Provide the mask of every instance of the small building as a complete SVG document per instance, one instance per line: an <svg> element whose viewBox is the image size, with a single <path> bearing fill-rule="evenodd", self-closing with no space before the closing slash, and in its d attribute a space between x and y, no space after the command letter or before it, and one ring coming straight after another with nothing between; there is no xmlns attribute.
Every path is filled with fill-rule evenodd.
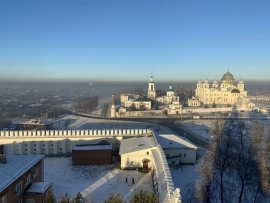
<svg viewBox="0 0 270 203"><path fill-rule="evenodd" d="M188 99L188 106L191 107L197 107L201 106L201 103L198 98L193 97L190 99Z"/></svg>
<svg viewBox="0 0 270 203"><path fill-rule="evenodd" d="M179 96L175 96L175 92L173 88L172 89L172 85L170 85L167 91L167 95L166 96L158 97L155 99L160 103L167 104L171 104L173 102L179 102Z"/></svg>
<svg viewBox="0 0 270 203"><path fill-rule="evenodd" d="M154 133L154 136L162 148L166 157L168 164L174 166L174 165L185 164L195 164L196 162L196 154L198 147L193 144L188 140L186 138L182 137L172 134L160 134Z"/></svg>
<svg viewBox="0 0 270 203"><path fill-rule="evenodd" d="M72 151L72 165L96 165L111 164L112 160L112 144L111 144L105 140L103 140L96 144L80 145L76 145Z"/></svg>
<svg viewBox="0 0 270 203"><path fill-rule="evenodd" d="M122 140L121 142L119 154L121 158L121 169L139 169L137 168L151 169L152 167L152 154L151 149L152 149L156 148L156 144L153 138L154 137L142 137L138 138L131 138Z"/></svg>
<svg viewBox="0 0 270 203"><path fill-rule="evenodd" d="M16 130L53 130L53 122L52 120L40 119L30 119L32 120L27 120L16 124Z"/></svg>
<svg viewBox="0 0 270 203"><path fill-rule="evenodd" d="M131 99L125 102L125 106L126 108L128 107L132 108L133 107L135 109L146 110L151 109L151 100L145 97L139 97L135 99Z"/></svg>
<svg viewBox="0 0 270 203"><path fill-rule="evenodd" d="M20 203L24 202L39 203L45 203L48 189L51 187L52 183L50 182L43 182L44 176L44 170L43 161L44 155L5 155L1 154L0 157L0 197L1 203Z"/></svg>

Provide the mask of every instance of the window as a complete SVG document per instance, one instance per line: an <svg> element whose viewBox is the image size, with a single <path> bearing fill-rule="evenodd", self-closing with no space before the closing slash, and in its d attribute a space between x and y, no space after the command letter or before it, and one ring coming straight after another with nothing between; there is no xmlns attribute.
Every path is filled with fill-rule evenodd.
<svg viewBox="0 0 270 203"><path fill-rule="evenodd" d="M35 172L35 177L39 175L39 169L40 168L36 167Z"/></svg>
<svg viewBox="0 0 270 203"><path fill-rule="evenodd" d="M172 161L172 164L175 164L175 161Z"/></svg>
<svg viewBox="0 0 270 203"><path fill-rule="evenodd" d="M166 157L169 157L169 154L167 154Z"/></svg>
<svg viewBox="0 0 270 203"><path fill-rule="evenodd" d="M133 165L133 161L131 161L131 165Z"/></svg>
<svg viewBox="0 0 270 203"><path fill-rule="evenodd" d="M1 203L7 203L7 198L5 194L1 199Z"/></svg>
<svg viewBox="0 0 270 203"><path fill-rule="evenodd" d="M15 194L18 195L22 190L22 182L19 182L15 187Z"/></svg>
<svg viewBox="0 0 270 203"><path fill-rule="evenodd" d="M149 155L149 152L147 152L147 155Z"/></svg>
<svg viewBox="0 0 270 203"><path fill-rule="evenodd" d="M28 174L26 183L28 184L29 182L30 184L31 178L30 174Z"/></svg>
<svg viewBox="0 0 270 203"><path fill-rule="evenodd" d="M183 154L184 158L186 158L186 153Z"/></svg>
<svg viewBox="0 0 270 203"><path fill-rule="evenodd" d="M182 154L180 152L179 157L182 158Z"/></svg>

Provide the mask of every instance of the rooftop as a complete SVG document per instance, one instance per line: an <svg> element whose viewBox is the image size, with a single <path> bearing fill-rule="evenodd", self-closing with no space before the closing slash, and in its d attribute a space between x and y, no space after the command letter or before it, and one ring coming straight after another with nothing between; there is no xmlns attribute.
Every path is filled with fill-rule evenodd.
<svg viewBox="0 0 270 203"><path fill-rule="evenodd" d="M25 193L30 194L42 194L46 192L48 188L52 185L52 182L32 182L34 183L30 183L27 190L26 189Z"/></svg>
<svg viewBox="0 0 270 203"><path fill-rule="evenodd" d="M124 154L137 151L146 149L155 147L156 145L155 141L154 141L153 137L141 137L139 138L131 138L123 140L121 142L119 154Z"/></svg>
<svg viewBox="0 0 270 203"><path fill-rule="evenodd" d="M34 165L39 161L43 159L45 155L6 155L6 163L4 164L0 163L0 192L2 191L18 178L27 171Z"/></svg>
<svg viewBox="0 0 270 203"><path fill-rule="evenodd" d="M198 147L196 146L187 139L183 137L177 136L173 134L159 134L155 133L155 138L156 136L157 141L161 146L163 149L174 148L181 148L185 149L188 148L197 149Z"/></svg>
<svg viewBox="0 0 270 203"><path fill-rule="evenodd" d="M45 125L53 123L53 121L48 119L32 119L30 120L26 120L22 122L18 123L21 124L25 124L40 125Z"/></svg>
<svg viewBox="0 0 270 203"><path fill-rule="evenodd" d="M146 97L139 97L133 100L139 102L148 101L152 101Z"/></svg>

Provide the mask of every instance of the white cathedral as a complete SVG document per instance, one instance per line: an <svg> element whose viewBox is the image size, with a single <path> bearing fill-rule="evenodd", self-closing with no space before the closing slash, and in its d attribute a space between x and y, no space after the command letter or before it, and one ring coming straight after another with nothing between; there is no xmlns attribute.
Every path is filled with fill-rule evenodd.
<svg viewBox="0 0 270 203"><path fill-rule="evenodd" d="M247 98L247 91L244 90L244 84L242 80L239 81L237 85L235 85L235 80L232 74L228 71L229 72L225 73L221 79L221 83L219 85L218 81L214 80L211 87L210 84L206 78L204 81L199 80L197 84L197 87L195 91L195 97L191 99L188 100L188 105L191 106L195 106L206 105L211 106L214 104L220 106L229 106L234 105L240 100Z"/></svg>

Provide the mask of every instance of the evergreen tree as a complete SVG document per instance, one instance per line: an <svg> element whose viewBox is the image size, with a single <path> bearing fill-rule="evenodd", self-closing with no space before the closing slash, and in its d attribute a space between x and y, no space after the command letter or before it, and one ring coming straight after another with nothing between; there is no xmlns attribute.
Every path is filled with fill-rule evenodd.
<svg viewBox="0 0 270 203"><path fill-rule="evenodd" d="M52 188L49 188L48 192L46 196L46 200L45 203L56 203L56 199L53 193Z"/></svg>
<svg viewBox="0 0 270 203"><path fill-rule="evenodd" d="M125 203L125 201L121 198L119 193L116 193L115 195L112 193L110 193L110 195L108 199L103 202L104 203Z"/></svg>
<svg viewBox="0 0 270 203"><path fill-rule="evenodd" d="M72 198L70 202L71 203L84 203L85 202L85 198L83 197L81 192L78 192L75 197Z"/></svg>
<svg viewBox="0 0 270 203"><path fill-rule="evenodd" d="M70 203L70 199L68 193L67 192L63 195L62 195L59 203Z"/></svg>
<svg viewBox="0 0 270 203"><path fill-rule="evenodd" d="M140 191L136 192L131 198L130 203L157 203L159 202L157 197L153 192L150 194L148 194L146 190L140 189Z"/></svg>

